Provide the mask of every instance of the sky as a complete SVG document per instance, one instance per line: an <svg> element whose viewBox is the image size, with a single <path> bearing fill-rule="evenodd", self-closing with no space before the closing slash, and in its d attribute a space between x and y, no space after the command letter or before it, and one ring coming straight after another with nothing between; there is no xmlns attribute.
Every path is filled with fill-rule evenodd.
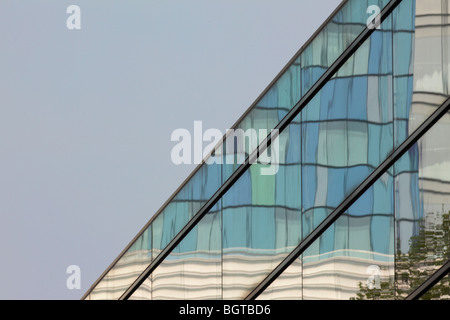
<svg viewBox="0 0 450 320"><path fill-rule="evenodd" d="M214 128L224 132L234 124L272 80L339 4L341 0L188 0L71 0L0 0L0 248L2 256L0 267L0 299L72 300L80 298L193 170L195 165L175 165L171 159L171 150L177 144L171 140L171 133L180 127L193 131L194 121L203 121L203 130ZM80 29L69 29L67 8L75 3L80 9ZM79 266L81 287L69 289L67 267Z"/></svg>

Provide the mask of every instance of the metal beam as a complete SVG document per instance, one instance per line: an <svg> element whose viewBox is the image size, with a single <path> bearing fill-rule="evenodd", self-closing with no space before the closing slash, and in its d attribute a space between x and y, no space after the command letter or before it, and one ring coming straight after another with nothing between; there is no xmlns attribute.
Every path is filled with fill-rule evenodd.
<svg viewBox="0 0 450 320"><path fill-rule="evenodd" d="M404 299L406 300L417 300L437 283L446 275L450 272L450 260L448 260L443 266L434 273L416 289L409 295Z"/></svg>

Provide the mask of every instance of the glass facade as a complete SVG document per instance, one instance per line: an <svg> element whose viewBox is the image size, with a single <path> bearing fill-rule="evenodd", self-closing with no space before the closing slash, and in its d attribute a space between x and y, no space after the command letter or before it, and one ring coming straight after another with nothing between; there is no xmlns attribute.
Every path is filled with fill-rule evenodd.
<svg viewBox="0 0 450 320"><path fill-rule="evenodd" d="M228 191L217 199L213 207L140 285L133 289L130 299L244 299L307 236L335 209L449 97L448 73L450 66L450 32L449 26L450 0L403 0L346 61L333 76L248 169L232 183ZM450 114L447 113L298 258L259 295L260 299L403 299L449 259L450 167L450 147L445 136L450 133ZM233 132L217 143L214 151L142 230L113 264L85 295L84 299L118 299L199 210L232 175L244 160L311 88L354 40L367 28L368 8L375 5L381 9L392 3L388 1L348 0L343 3L235 125ZM448 298L448 276L423 298ZM236 131L256 143L238 145ZM252 136L252 129L266 134Z"/></svg>

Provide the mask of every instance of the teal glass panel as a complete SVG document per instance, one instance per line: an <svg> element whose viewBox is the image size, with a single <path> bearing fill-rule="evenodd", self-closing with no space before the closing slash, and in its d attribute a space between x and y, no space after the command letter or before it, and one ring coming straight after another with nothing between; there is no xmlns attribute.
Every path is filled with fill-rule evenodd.
<svg viewBox="0 0 450 320"><path fill-rule="evenodd" d="M372 11L368 15L369 7L374 6L382 8L390 1L386 0L356 0L354 1L348 1L319 34L315 38L313 42L303 51L301 56L302 74L302 94L305 94L332 64L353 41L367 25L367 21ZM365 57L369 48L367 46L351 59L360 60L367 64L369 62ZM390 29L390 25L385 24L383 28ZM363 69L365 69L362 63L356 63ZM346 72L342 69L341 72Z"/></svg>
<svg viewBox="0 0 450 320"><path fill-rule="evenodd" d="M300 216L301 193L300 186L300 128L299 117L288 127L275 141L269 148L271 155L277 153L277 162L270 162L274 174L264 174L264 169L268 169L269 165L254 163L246 173L243 180L233 185L223 198L223 231L223 259L222 264L223 280L223 299L243 299L253 287L263 279L299 241L301 235ZM236 198L241 197L244 193L247 201L235 202Z"/></svg>
<svg viewBox="0 0 450 320"><path fill-rule="evenodd" d="M281 255L291 251L300 238L300 202L297 198L301 195L299 170L300 152L300 123L292 123L291 128L274 141L267 154L277 151L279 155L277 162L269 165L255 163L221 200L216 209L208 213L161 264L144 283L144 289L140 288L132 295L131 299L142 299L146 295L154 299L232 299L246 293L251 285L261 280L261 275L269 271L280 262ZM261 174L270 167L276 167L276 174ZM284 193L287 189L292 193L289 197Z"/></svg>
<svg viewBox="0 0 450 320"><path fill-rule="evenodd" d="M302 216L303 236L308 234L321 223L326 216L334 209L382 162L393 149L393 100L392 31L388 29L392 25L390 17L372 35L355 53L302 112ZM317 247L318 254L330 251L326 241ZM363 220L361 220L350 220L350 223ZM363 241L357 243L363 246ZM329 231L330 238L333 231Z"/></svg>

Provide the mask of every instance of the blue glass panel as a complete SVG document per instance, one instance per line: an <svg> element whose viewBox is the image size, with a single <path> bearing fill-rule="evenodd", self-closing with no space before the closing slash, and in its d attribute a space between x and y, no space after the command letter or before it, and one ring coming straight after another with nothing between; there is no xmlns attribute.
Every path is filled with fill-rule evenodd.
<svg viewBox="0 0 450 320"><path fill-rule="evenodd" d="M370 233L371 237L372 251L379 253L388 255L392 255L393 251L393 246L394 242L390 235L394 228L393 221L393 217L388 215L374 215L371 220ZM388 200L392 207L393 202ZM376 199L383 199L381 196ZM389 230L389 233L386 232Z"/></svg>

